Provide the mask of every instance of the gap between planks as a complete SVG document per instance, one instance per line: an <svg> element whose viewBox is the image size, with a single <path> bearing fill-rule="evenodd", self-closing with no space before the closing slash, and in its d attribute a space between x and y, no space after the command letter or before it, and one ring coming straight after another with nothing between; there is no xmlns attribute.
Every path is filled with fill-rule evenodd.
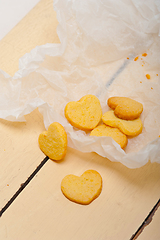
<svg viewBox="0 0 160 240"><path fill-rule="evenodd" d="M5 205L1 210L0 213L0 218L2 215L9 207L19 195L23 190L29 183L40 170L48 160L49 158L47 155L43 160L32 173L27 179L24 183L22 183L20 187L17 191L12 197Z"/></svg>
<svg viewBox="0 0 160 240"><path fill-rule="evenodd" d="M148 215L138 229L135 233L135 235L134 233L130 239L131 240L136 240L142 232L146 226L148 226L151 222L155 213L159 207L160 205L160 198L149 213Z"/></svg>
<svg viewBox="0 0 160 240"><path fill-rule="evenodd" d="M49 158L47 155L42 161L32 173L27 179L24 183L22 183L20 187L12 197L5 205L0 211L0 218L3 214L16 199L19 195L25 188L29 183L35 176L40 170L49 159ZM149 225L152 220L153 217L156 211L160 205L160 198L149 213L148 215L138 229L132 236L130 239L131 240L136 240L138 237L142 232L147 225Z"/></svg>

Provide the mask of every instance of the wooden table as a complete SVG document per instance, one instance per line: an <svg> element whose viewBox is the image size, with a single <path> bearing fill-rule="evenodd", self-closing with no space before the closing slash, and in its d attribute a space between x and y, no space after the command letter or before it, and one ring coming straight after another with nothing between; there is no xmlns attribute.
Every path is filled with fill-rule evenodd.
<svg viewBox="0 0 160 240"><path fill-rule="evenodd" d="M64 160L58 163L48 160L41 169L6 210L0 218L0 239L19 240L45 240L49 240L53 239L64 240L70 239L79 240L129 240L141 225L149 213L160 197L160 165L156 163L153 164L149 163L139 169L129 169L119 163L113 163L108 160L93 153L82 153L72 149L68 148L67 154ZM31 114L26 116L26 122L22 123L12 122L0 120L0 149L1 153L0 164L0 207L2 209L20 187L32 173L45 157L43 153L39 149L37 141L39 135L44 129L43 118L36 108ZM24 18L15 28L0 41L0 68L12 76L18 69L18 60L26 53L31 51L35 46L47 43L58 43L59 41L56 31L57 22L52 0L41 0ZM79 175L84 171L91 168L96 170L101 173L103 180L103 187L101 195L89 205L85 206L76 204L67 200L60 191L60 182L65 175L72 173ZM151 222L142 232L137 239L141 240L156 240L160 239L160 209L158 209L155 214Z"/></svg>

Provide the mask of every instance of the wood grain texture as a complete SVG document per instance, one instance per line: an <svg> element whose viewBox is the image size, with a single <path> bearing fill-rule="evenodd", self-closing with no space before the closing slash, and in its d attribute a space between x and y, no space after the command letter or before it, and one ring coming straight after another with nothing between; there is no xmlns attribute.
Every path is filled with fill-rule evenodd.
<svg viewBox="0 0 160 240"><path fill-rule="evenodd" d="M69 239L84 240L118 240L129 239L137 230L159 198L160 180L160 165L156 163L153 164L149 163L139 169L129 169L119 163L113 163L106 159L101 157L94 153L82 153L72 149L68 148L67 154L64 160L58 163L50 160L46 163L40 171L5 212L0 219L0 239L15 240L20 239L27 240L56 239L65 240ZM39 149L37 140L40 133L44 130L44 126L42 117L37 109L26 117L26 123L13 123L2 120L0 122L0 130L1 136L0 141L1 157L0 161L1 165L0 172L0 209L5 204L19 187L27 178L42 160L45 156ZM33 9L7 36L0 41L0 50L1 54L0 63L0 68L13 76L18 69L18 60L22 56L38 45L55 42L59 42L56 30L57 22L52 0L41 0ZM100 196L88 206L83 206L71 202L63 196L60 189L60 185L62 178L70 173L77 175L81 175L86 169L93 169L98 171L102 175L103 183L103 188ZM144 238L140 239L151 240L153 228L154 230L154 239L158 240L159 234L159 208L151 223L153 227L148 226L144 232L148 231Z"/></svg>

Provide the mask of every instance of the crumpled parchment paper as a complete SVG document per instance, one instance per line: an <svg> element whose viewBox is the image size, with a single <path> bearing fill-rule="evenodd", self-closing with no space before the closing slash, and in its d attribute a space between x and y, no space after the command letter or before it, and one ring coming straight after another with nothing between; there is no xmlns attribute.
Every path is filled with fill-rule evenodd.
<svg viewBox="0 0 160 240"><path fill-rule="evenodd" d="M37 107L43 115L46 129L52 122L57 121L64 126L68 136L68 146L84 152L95 152L102 156L114 161L120 162L130 168L137 168L145 165L148 161L160 163L160 61L160 0L118 0L91 0L54 0L54 6L59 23L57 31L61 44L47 44L42 46L38 46L29 53L25 54L19 61L19 70L12 78L0 69L0 118L12 121L25 121L24 115L30 113ZM144 126L141 134L134 138L130 138L125 151L120 148L120 146L109 137L91 137L83 131L73 128L65 118L64 113L65 105L70 101L76 101L86 94L94 94L99 98L103 111L103 113L109 109L106 103L108 98L112 96L124 96L132 98L142 103L144 108L141 118ZM151 78L147 79L145 74L149 74ZM147 53L147 56L142 56L143 53ZM138 56L137 62L133 60Z"/></svg>

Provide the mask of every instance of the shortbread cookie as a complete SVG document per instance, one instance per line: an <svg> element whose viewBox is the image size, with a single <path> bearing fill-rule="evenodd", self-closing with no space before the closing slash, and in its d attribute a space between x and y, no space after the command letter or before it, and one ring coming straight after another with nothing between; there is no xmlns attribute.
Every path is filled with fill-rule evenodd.
<svg viewBox="0 0 160 240"><path fill-rule="evenodd" d="M87 170L79 177L71 174L64 177L61 183L61 189L64 195L70 200L77 203L86 205L90 203L96 198L100 195L102 188L102 180L101 176L97 171L93 170Z"/></svg>
<svg viewBox="0 0 160 240"><path fill-rule="evenodd" d="M90 136L108 136L110 137L120 145L123 150L126 147L128 140L125 134L122 133L118 128L114 128L109 126L107 126L104 124L99 126L98 126L94 129L91 131Z"/></svg>
<svg viewBox="0 0 160 240"><path fill-rule="evenodd" d="M46 131L42 132L39 136L38 143L39 141L39 146L43 153L51 159L54 160L59 160L63 159L66 154L67 148L67 135L64 128L60 123L56 122L54 122L49 126L48 131Z"/></svg>
<svg viewBox="0 0 160 240"><path fill-rule="evenodd" d="M143 126L140 118L138 118L134 120L125 120L121 119L116 116L115 115L113 110L106 112L102 117L102 121L107 125L112 127L116 127L120 129L121 131L122 132L128 136L132 137L135 136L139 135L142 131Z"/></svg>
<svg viewBox="0 0 160 240"><path fill-rule="evenodd" d="M87 95L83 97L78 101L76 103L75 101L71 102L68 103L65 108L65 115L67 119L73 126L78 128L82 130L91 130L97 126L101 119L102 115L102 111L99 99L95 96L93 95Z"/></svg>
<svg viewBox="0 0 160 240"><path fill-rule="evenodd" d="M112 97L108 99L108 106L113 109L116 116L122 119L127 120L133 120L139 117L143 110L143 105L140 103L132 99L125 97Z"/></svg>

